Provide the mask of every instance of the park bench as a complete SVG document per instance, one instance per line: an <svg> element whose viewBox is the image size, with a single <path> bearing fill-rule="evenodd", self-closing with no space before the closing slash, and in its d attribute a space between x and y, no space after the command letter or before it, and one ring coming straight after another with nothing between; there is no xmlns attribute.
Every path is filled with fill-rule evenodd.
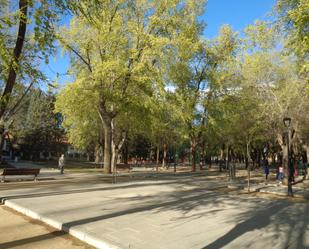
<svg viewBox="0 0 309 249"><path fill-rule="evenodd" d="M127 170L130 176L130 178L132 177L131 172L132 168L130 164L118 164L116 167L116 171L113 172L113 183L116 183L117 181L117 175L119 172L119 170Z"/></svg>
<svg viewBox="0 0 309 249"><path fill-rule="evenodd" d="M132 168L130 164L120 164L116 166L118 167L116 168L118 172L119 169L120 170L128 170L130 172Z"/></svg>
<svg viewBox="0 0 309 249"><path fill-rule="evenodd" d="M40 172L40 169L26 168L6 168L3 170L2 177L2 182L6 181L5 180L5 176L9 176L24 175L34 175L34 181L36 181L37 176Z"/></svg>

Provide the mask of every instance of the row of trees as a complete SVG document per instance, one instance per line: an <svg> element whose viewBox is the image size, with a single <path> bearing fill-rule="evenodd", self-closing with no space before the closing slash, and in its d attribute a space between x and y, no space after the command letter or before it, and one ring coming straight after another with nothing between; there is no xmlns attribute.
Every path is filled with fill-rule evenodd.
<svg viewBox="0 0 309 249"><path fill-rule="evenodd" d="M247 161L254 156L255 151L263 151L267 146L267 151L274 153L281 151L286 160L286 144L282 137L284 130L282 118L289 115L293 121L295 151L302 147L308 150L308 74L307 50L303 49L307 27L305 21L307 4L303 1L277 1L278 22L274 23L258 21L244 30L245 36L241 37L228 26L223 26L218 36L212 40L206 40L201 37L205 26L199 20L205 3L201 1L123 1L89 1L79 5L78 14L73 17L70 26L61 29L61 45L71 56L74 82L66 86L57 98L56 109L62 112L65 118L64 124L68 131L69 140L76 146L83 149L94 145L97 150L104 148L104 166L107 173L115 166L117 157L125 140L141 135L147 138L154 147L163 149L163 164L168 147L189 143L192 158L192 171L196 169L195 161L197 154L211 152L216 155L224 148L223 154L228 158L231 153L244 155Z"/></svg>
<svg viewBox="0 0 309 249"><path fill-rule="evenodd" d="M18 111L11 120L9 130L7 130L14 152L25 159L35 160L42 159L42 157L49 158L51 155L57 158L60 153L64 153L67 147L64 129L61 127L62 119L62 114L54 112L55 94L50 90L46 92L42 91L43 90L32 88L24 98L23 103Z"/></svg>
<svg viewBox="0 0 309 249"><path fill-rule="evenodd" d="M73 17L70 26L62 29L61 45L70 53L75 82L67 86L60 95L56 104L57 110L62 112L65 118L64 123L68 129L70 141L74 144L79 144L83 140L87 143L93 142L91 138L100 141L104 140L104 167L106 172L111 172L117 161L117 157L127 136L136 134L142 131L149 134L152 120L160 116L169 115L166 125L159 132L168 132L170 122L174 114L166 111L163 105L168 106L164 101L166 94L164 88L169 79L170 63L174 58L183 57L188 57L188 47L195 49L199 40L199 35L202 30L202 26L197 20L204 7L204 1L176 1L90 1L81 2L79 6L79 14ZM97 147L101 146L103 142L97 142ZM90 129L95 134L88 135Z"/></svg>
<svg viewBox="0 0 309 249"><path fill-rule="evenodd" d="M22 144L27 146L23 150L29 152L29 156L37 157L39 151L49 150L53 143L58 140L62 133L61 128L56 125L58 117L53 113L54 97L51 93L44 92L39 88L42 86L46 87L49 83L44 74L40 69L42 63L48 63L48 57L56 51L56 29L57 24L65 10L64 2L56 0L45 0L41 1L27 0L12 1L8 0L0 0L0 85L1 89L0 102L0 157L1 155L5 137L10 139L16 150L21 150L17 147Z"/></svg>
<svg viewBox="0 0 309 249"><path fill-rule="evenodd" d="M14 130L11 124L17 122L21 110L31 111L26 97L37 82L46 82L44 75L39 69L39 64L55 51L58 43L70 56L73 82L65 86L57 97L54 111L53 104L46 108L64 116L63 126L66 130L69 141L77 148L104 155L104 171L109 172L115 167L118 156L130 142L142 137L157 150L157 156L162 149L165 164L168 148L188 147L192 158L192 171L196 169L196 159L198 155L219 155L229 160L230 155L240 155L248 161L253 160L267 148L267 152L274 154L280 152L286 160L287 147L283 137L284 129L281 118L288 116L292 118L294 132L293 143L295 153L308 152L309 135L308 118L309 103L308 74L308 3L304 0L278 0L275 7L275 22L258 22L245 28L243 37L226 25L221 28L218 37L208 40L201 37L206 25L200 21L206 2L190 0L149 1L145 0L95 0L66 1L62 0L46 0L42 1L18 0L19 5L10 5L10 1L0 0L1 7L0 12L0 79L2 90L0 110L1 139L6 129ZM69 26L60 27L59 22L64 16L71 19ZM16 125L15 134L24 129L25 125ZM54 115L51 120L57 122L60 116Z"/></svg>

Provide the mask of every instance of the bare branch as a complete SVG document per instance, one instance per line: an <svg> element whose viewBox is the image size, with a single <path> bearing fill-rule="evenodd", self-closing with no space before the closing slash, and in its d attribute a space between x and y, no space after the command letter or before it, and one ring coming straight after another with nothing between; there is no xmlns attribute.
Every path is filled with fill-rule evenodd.
<svg viewBox="0 0 309 249"><path fill-rule="evenodd" d="M81 59L84 64L86 64L86 65L91 73L92 71L92 70L91 66L87 60L76 50L71 46L67 44L64 45L69 49L77 56Z"/></svg>
<svg viewBox="0 0 309 249"><path fill-rule="evenodd" d="M15 113L19 110L17 109L20 105L20 104L24 98L28 93L34 84L35 82L35 80L32 80L32 81L27 88L21 97L10 110L6 112L5 117L6 118L7 118L11 115L17 114Z"/></svg>

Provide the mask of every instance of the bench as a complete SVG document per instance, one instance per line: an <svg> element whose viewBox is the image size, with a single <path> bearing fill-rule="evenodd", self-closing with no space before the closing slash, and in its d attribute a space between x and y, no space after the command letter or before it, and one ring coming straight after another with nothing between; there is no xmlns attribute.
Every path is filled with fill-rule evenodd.
<svg viewBox="0 0 309 249"><path fill-rule="evenodd" d="M128 170L128 173L132 173L131 172L132 168L130 164L119 164L116 166L116 170L113 171L113 183L117 183L117 173L119 173L119 170ZM130 174L130 178L132 177L131 174Z"/></svg>
<svg viewBox="0 0 309 249"><path fill-rule="evenodd" d="M120 170L128 170L130 172L132 168L130 164L118 164L116 167L117 171Z"/></svg>
<svg viewBox="0 0 309 249"><path fill-rule="evenodd" d="M6 168L3 170L2 177L2 182L6 181L5 180L5 176L9 176L24 175L34 175L34 181L36 181L37 176L40 172L40 169L26 168Z"/></svg>

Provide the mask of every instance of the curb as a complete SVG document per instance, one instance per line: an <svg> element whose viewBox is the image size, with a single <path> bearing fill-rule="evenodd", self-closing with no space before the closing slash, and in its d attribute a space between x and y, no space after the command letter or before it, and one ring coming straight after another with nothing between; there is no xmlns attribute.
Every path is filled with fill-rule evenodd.
<svg viewBox="0 0 309 249"><path fill-rule="evenodd" d="M259 187L261 188L256 188L256 192L258 192L263 193L276 195L280 196L284 196L288 197L287 191L285 192L278 192L267 189L267 187ZM309 193L307 194L299 194L297 189L293 194L294 197L298 198L302 198L306 200L309 200Z"/></svg>
<svg viewBox="0 0 309 249"><path fill-rule="evenodd" d="M72 228L64 226L63 225L62 223L57 221L53 219L42 216L39 214L21 206L9 200L5 200L4 203L7 207L14 209L14 210L34 219L39 220L45 223L50 226L54 227L58 230L63 231L80 240L86 243L99 249L121 249L120 247L110 244L86 233L82 231L77 228Z"/></svg>

